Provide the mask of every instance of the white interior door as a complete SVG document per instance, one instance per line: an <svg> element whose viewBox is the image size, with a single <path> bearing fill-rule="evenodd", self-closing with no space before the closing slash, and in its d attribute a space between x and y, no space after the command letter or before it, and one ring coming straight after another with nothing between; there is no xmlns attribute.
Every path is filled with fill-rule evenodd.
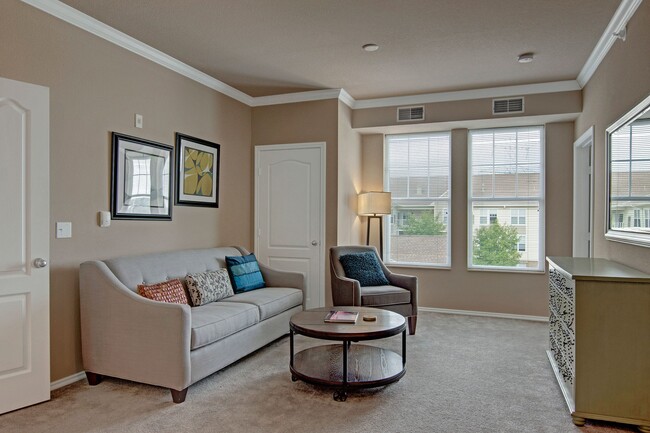
<svg viewBox="0 0 650 433"><path fill-rule="evenodd" d="M573 209L573 257L592 257L593 253L593 235L592 231L593 221L593 178L593 127L590 127L574 144L574 162Z"/></svg>
<svg viewBox="0 0 650 433"><path fill-rule="evenodd" d="M306 275L307 287L305 304L308 309L324 306L324 252L323 248L325 217L324 208L325 186L325 143L307 143L303 144L256 146L255 223L256 236L255 245L255 253L260 261L274 268L300 272Z"/></svg>
<svg viewBox="0 0 650 433"><path fill-rule="evenodd" d="M49 325L49 271L46 267L49 254L49 89L43 87L0 78L0 204L0 335L0 414L50 399Z"/></svg>

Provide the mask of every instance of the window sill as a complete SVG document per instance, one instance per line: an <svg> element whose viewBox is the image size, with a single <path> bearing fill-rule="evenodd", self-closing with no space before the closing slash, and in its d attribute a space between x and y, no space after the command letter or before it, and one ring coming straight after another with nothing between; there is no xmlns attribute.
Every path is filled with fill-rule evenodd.
<svg viewBox="0 0 650 433"><path fill-rule="evenodd" d="M390 268L395 268L428 269L451 270L451 265L444 265L422 264L410 264L394 263L390 263L384 262L385 265Z"/></svg>
<svg viewBox="0 0 650 433"><path fill-rule="evenodd" d="M486 268L472 267L468 267L467 270L471 272L497 272L502 273L525 274L546 274L546 269L539 270L541 269L524 269L518 270L520 269L498 268Z"/></svg>
<svg viewBox="0 0 650 433"><path fill-rule="evenodd" d="M630 244L637 246L644 247L650 247L650 234L642 233L627 232L620 230L609 230L605 235L605 239L612 241Z"/></svg>

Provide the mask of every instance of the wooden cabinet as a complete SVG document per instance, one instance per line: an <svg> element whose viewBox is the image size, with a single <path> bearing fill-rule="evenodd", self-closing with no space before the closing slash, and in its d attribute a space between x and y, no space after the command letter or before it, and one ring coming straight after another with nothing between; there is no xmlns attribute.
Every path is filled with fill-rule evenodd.
<svg viewBox="0 0 650 433"><path fill-rule="evenodd" d="M650 432L650 275L609 260L565 257L548 257L549 269L549 306L550 312L548 357L567 404L574 423L579 426L584 424L586 419L597 419L638 425L641 432Z"/></svg>

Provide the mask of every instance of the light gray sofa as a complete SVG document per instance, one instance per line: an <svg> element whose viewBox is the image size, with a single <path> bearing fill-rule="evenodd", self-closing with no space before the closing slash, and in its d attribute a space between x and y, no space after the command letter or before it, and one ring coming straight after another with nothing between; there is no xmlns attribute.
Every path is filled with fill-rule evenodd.
<svg viewBox="0 0 650 433"><path fill-rule="evenodd" d="M183 402L189 386L289 332L289 317L303 309L305 282L304 274L271 269L261 264L260 268L267 287L243 293L198 307L153 301L138 295L137 284L149 284L176 278L183 280L187 274L214 270L225 267L225 256L247 255L248 251L240 247L223 247L121 257L108 260L83 262L80 267L80 304L83 365L90 385L97 385L105 375L170 388L175 403Z"/></svg>

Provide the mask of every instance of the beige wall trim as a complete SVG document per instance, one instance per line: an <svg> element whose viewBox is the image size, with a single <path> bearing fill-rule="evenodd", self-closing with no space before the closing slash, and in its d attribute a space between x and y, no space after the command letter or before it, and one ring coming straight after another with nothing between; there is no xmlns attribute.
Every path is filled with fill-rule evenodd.
<svg viewBox="0 0 650 433"><path fill-rule="evenodd" d="M577 78L580 87L584 87L593 75L600 64L607 54L617 38L614 34L625 28L628 22L642 2L642 0L622 0L622 1L597 44L587 60Z"/></svg>
<svg viewBox="0 0 650 433"><path fill-rule="evenodd" d="M460 310L425 307L418 307L418 311L434 312L444 314L452 314L474 316L498 318L544 322L548 322L550 318L543 316L521 315L505 313L488 312L482 311Z"/></svg>
<svg viewBox="0 0 650 433"><path fill-rule="evenodd" d="M50 389L52 391L63 387L81 380L85 379L85 370L80 372L76 373L58 380L51 382Z"/></svg>
<svg viewBox="0 0 650 433"><path fill-rule="evenodd" d="M247 105L252 106L254 98L192 67L152 47L69 6L57 0L22 0L23 2L95 35L110 42L182 75Z"/></svg>

